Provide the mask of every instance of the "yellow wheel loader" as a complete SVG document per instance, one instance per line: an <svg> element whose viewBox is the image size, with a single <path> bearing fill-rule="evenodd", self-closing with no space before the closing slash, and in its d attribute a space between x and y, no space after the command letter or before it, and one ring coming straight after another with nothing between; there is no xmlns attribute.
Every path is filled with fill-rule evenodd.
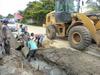
<svg viewBox="0 0 100 75"><path fill-rule="evenodd" d="M100 14L100 10L98 10L99 12L97 13L84 13L80 12L81 4L81 0L55 0L55 11L53 11L47 14L46 17L46 21L45 25L46 29L46 34L49 39L53 39L59 36L62 37L68 36L68 40L71 46L76 49L82 50L89 46L91 43L93 39L95 41L97 45L100 45Z"/></svg>

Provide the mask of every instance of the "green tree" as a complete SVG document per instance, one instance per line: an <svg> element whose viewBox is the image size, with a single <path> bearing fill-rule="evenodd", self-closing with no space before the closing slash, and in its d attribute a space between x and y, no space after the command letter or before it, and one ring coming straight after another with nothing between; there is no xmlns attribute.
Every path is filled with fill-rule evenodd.
<svg viewBox="0 0 100 75"><path fill-rule="evenodd" d="M43 4L43 9L47 10L51 10L49 11L54 10L55 2L54 1L56 0L40 0Z"/></svg>
<svg viewBox="0 0 100 75"><path fill-rule="evenodd" d="M100 0L94 0L96 1L91 0L87 0L87 2L88 6L86 6L91 8L91 11L100 12Z"/></svg>
<svg viewBox="0 0 100 75"><path fill-rule="evenodd" d="M39 0L41 1L36 1L30 2L27 4L27 8L23 11L23 14L24 18L22 22L26 22L27 20L31 18L31 19L35 20L36 23L40 25L41 23L42 25L45 20L45 17L47 13L54 10L54 0Z"/></svg>
<svg viewBox="0 0 100 75"><path fill-rule="evenodd" d="M8 14L7 18L13 18L15 17L11 14Z"/></svg>

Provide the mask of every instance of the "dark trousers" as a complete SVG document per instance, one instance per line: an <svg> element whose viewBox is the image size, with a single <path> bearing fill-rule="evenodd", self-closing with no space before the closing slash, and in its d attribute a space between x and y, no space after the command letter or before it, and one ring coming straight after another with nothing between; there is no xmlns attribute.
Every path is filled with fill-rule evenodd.
<svg viewBox="0 0 100 75"><path fill-rule="evenodd" d="M8 39L4 39L4 45L5 53L9 55L10 53L10 41Z"/></svg>
<svg viewBox="0 0 100 75"><path fill-rule="evenodd" d="M30 61L33 56L34 58L37 50L30 50L27 56L28 61Z"/></svg>

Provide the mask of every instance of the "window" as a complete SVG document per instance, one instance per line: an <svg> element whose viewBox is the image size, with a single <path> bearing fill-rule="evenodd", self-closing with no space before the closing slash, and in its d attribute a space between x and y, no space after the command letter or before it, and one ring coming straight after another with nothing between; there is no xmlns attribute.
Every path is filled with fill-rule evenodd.
<svg viewBox="0 0 100 75"><path fill-rule="evenodd" d="M64 0L57 0L55 3L55 7L56 5L55 10L58 11L65 11L65 6L66 8Z"/></svg>
<svg viewBox="0 0 100 75"><path fill-rule="evenodd" d="M55 10L58 11L73 12L75 12L77 9L77 1L75 0L56 0L55 5Z"/></svg>

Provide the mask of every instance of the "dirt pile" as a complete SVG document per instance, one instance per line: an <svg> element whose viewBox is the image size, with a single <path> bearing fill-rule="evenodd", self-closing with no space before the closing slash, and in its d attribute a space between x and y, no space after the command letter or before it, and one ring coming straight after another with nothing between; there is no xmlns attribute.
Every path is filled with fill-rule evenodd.
<svg viewBox="0 0 100 75"><path fill-rule="evenodd" d="M24 64L22 60L23 60L20 53L15 51L12 52L15 52L11 54L13 55L7 56L6 56L2 59L4 60L0 60L3 62L0 62L1 66L0 64L0 75L32 75L32 70L26 68L30 68L27 66L26 66L25 62Z"/></svg>
<svg viewBox="0 0 100 75"><path fill-rule="evenodd" d="M12 51L12 52L10 56L6 56L2 59L4 60L0 60L0 75L44 75L44 73L38 70L39 71L36 70L32 67L31 66L23 57L21 53L17 51L13 50Z"/></svg>
<svg viewBox="0 0 100 75"><path fill-rule="evenodd" d="M100 59L91 55L87 54L83 52L73 50L69 48L65 49L67 48L51 48L49 49L38 51L38 55L40 55L40 57L49 63L50 62L54 63L55 64L62 69L66 71L66 75L68 74L69 75L100 75L100 70L99 72L100 66L99 64L100 60Z"/></svg>
<svg viewBox="0 0 100 75"><path fill-rule="evenodd" d="M94 56L87 54L84 52L79 51L72 48L64 41L60 40L62 41L55 40L57 41L53 40L55 41L51 41L47 39L46 39L44 43L46 49L42 49L42 50L40 49L37 53L36 57L39 59L35 61L34 60L30 63L29 64L23 56L22 56L21 52L15 50L17 44L15 39L14 38L13 36L11 39L11 45L12 51L11 49L11 54L10 56L6 56L2 59L4 60L0 60L0 75L100 75L100 73L99 68L100 70L100 64L99 66L100 59ZM44 68L44 72L43 70Z"/></svg>

